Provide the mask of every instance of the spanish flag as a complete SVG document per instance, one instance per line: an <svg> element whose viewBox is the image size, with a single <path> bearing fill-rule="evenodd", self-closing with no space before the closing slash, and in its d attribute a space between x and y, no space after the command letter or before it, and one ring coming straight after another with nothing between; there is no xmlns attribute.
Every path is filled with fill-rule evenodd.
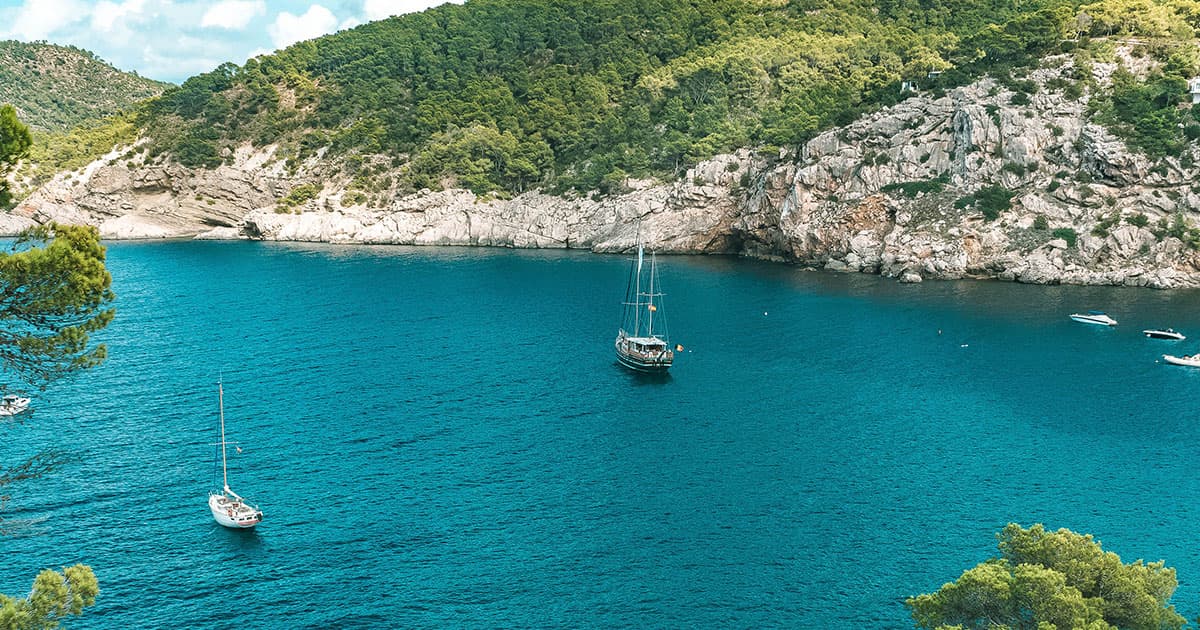
<svg viewBox="0 0 1200 630"><path fill-rule="evenodd" d="M684 350L684 346L682 344L678 344L674 347L676 352L681 352Z"/></svg>

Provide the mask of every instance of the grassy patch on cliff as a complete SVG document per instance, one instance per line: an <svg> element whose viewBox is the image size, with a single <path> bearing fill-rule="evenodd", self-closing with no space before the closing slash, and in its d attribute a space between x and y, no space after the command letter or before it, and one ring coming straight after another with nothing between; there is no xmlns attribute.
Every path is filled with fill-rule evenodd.
<svg viewBox="0 0 1200 630"><path fill-rule="evenodd" d="M933 179L895 183L883 186L880 190L883 192L898 192L908 198L914 198L921 194L931 194L938 193L944 190L949 180L948 173Z"/></svg>
<svg viewBox="0 0 1200 630"><path fill-rule="evenodd" d="M978 190L974 193L961 197L955 201L955 207L959 209L972 209L981 213L986 221L995 220L1002 213L1010 209L1013 192L999 185L989 185Z"/></svg>
<svg viewBox="0 0 1200 630"><path fill-rule="evenodd" d="M1078 237L1077 233L1072 227L1055 228L1051 233L1052 238L1065 240L1069 248L1073 249L1076 245Z"/></svg>

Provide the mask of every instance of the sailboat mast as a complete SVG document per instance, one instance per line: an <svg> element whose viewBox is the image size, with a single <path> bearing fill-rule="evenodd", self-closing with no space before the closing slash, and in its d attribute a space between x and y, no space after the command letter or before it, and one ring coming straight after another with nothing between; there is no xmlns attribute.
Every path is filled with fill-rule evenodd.
<svg viewBox="0 0 1200 630"><path fill-rule="evenodd" d="M653 337L653 319L655 308L653 299L654 295L654 286L656 266L656 258L653 251L651 255L650 276L650 284L648 298L648 322L647 337Z"/></svg>
<svg viewBox="0 0 1200 630"><path fill-rule="evenodd" d="M219 411L221 438L222 462L223 488L226 492L229 488L227 478L226 453L226 445L224 421L223 408L223 388L221 382L218 383L219 391Z"/></svg>
<svg viewBox="0 0 1200 630"><path fill-rule="evenodd" d="M641 302L640 279L643 262L643 246L639 237L638 246L637 271L636 275L635 294L635 317L634 336L640 336L640 310Z"/></svg>

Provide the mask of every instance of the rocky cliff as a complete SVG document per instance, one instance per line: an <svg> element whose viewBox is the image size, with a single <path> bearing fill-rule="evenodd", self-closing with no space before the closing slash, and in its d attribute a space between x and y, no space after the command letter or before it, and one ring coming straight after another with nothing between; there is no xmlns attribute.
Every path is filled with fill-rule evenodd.
<svg viewBox="0 0 1200 630"><path fill-rule="evenodd" d="M273 148L243 147L217 170L192 170L164 160L147 160L137 147L121 148L79 172L60 174L17 207L13 214L28 220L82 222L97 225L106 238L190 237L370 243L589 248L596 251L623 251L633 246L637 231L659 252L742 254L840 271L878 273L912 283L927 278L990 277L1034 283L1119 284L1158 287L1200 286L1200 256L1188 234L1200 203L1196 156L1149 161L1089 119L1086 96L1073 100L1055 87L1072 71L1070 58L1051 59L1028 77L1041 88L1030 96L1016 94L989 79L939 95L922 94L809 141L797 155L763 158L746 151L705 161L675 183L632 181L620 195L557 197L534 191L511 199L485 198L457 189L400 196L387 190L356 204L352 180L319 156L291 166L274 157ZM1094 64L1094 79L1104 86L1116 64ZM1011 199L996 211L979 201L986 193ZM302 186L309 194L291 194Z"/></svg>

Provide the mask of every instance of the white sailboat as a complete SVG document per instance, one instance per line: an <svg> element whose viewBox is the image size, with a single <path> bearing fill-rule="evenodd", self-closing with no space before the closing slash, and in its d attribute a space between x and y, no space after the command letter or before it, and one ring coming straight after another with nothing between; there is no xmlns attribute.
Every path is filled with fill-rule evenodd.
<svg viewBox="0 0 1200 630"><path fill-rule="evenodd" d="M631 278L628 286L622 323L615 341L615 348L618 361L624 366L635 371L658 373L666 372L673 363L674 353L665 334L655 333L655 316L661 305L662 293L656 292L657 270L655 255L651 252L648 279L648 288L642 285L644 249L639 238L637 257L631 269ZM660 315L659 324L662 331L664 322Z"/></svg>
<svg viewBox="0 0 1200 630"><path fill-rule="evenodd" d="M231 489L228 483L225 427L223 409L223 387L218 382L219 402L220 436L222 475L222 489L219 493L214 491L209 493L208 503L214 519L220 525L231 528L241 529L252 528L262 520L263 514L256 506L249 503Z"/></svg>

